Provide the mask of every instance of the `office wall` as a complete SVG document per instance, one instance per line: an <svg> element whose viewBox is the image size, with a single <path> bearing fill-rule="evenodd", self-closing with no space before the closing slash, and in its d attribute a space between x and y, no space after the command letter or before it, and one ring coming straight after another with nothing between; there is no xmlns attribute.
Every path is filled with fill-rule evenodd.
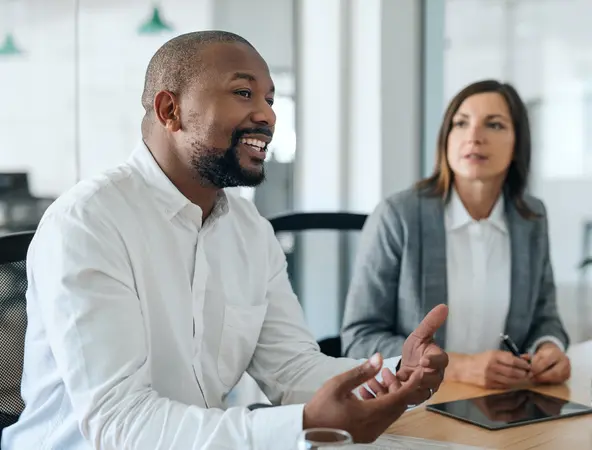
<svg viewBox="0 0 592 450"><path fill-rule="evenodd" d="M17 44L27 51L24 56L0 58L0 80L4 107L0 109L1 138L0 143L0 166L3 171L30 169L33 173L31 178L33 190L44 195L52 195L68 187L75 179L73 152L74 146L74 100L72 87L74 83L73 41L74 27L72 1L56 1L52 8L41 1L30 1L18 10L14 19ZM55 41L46 38L48 36L59 36ZM0 14L8 14L5 9Z"/></svg>
<svg viewBox="0 0 592 450"><path fill-rule="evenodd" d="M394 192L410 187L420 174L421 35L420 2L409 0L298 0L296 21L297 125L298 146L295 173L295 209L309 211L336 211L343 210L370 213L382 198ZM299 269L304 280L301 291L306 317L315 336L319 338L337 334L341 325L341 311L349 277L343 265L354 255L339 245L337 233L312 233L303 240Z"/></svg>
<svg viewBox="0 0 592 450"><path fill-rule="evenodd" d="M74 10L77 2L66 0L23 0L15 3L19 8L13 8L15 37L25 54L9 57L0 57L0 83L5 107L0 111L0 124L2 135L0 142L0 170L7 171L24 169L30 171L31 189L37 195L56 196L75 183L77 176L88 177L121 162L126 158L139 138L139 125L142 115L140 99L145 69L152 54L172 33L154 36L138 35L137 28L150 16L151 2L131 0L125 2L84 0L78 1L79 11ZM163 11L165 19L175 26L175 34L211 26L210 0L168 0ZM79 81L78 93L76 87L77 76Z"/></svg>
<svg viewBox="0 0 592 450"><path fill-rule="evenodd" d="M138 35L137 28L151 16L152 2L144 0L127 0L123 2L112 0L51 0L21 0L6 7L0 2L0 37L9 29L10 20L18 45L24 49L24 54L0 58L0 83L5 107L0 110L0 171L26 170L30 172L31 190L35 195L56 196L74 184L78 177L86 178L124 161L140 138L139 127L143 112L140 103L144 73L150 58L160 45L177 34L203 29L219 28L242 33L256 45L271 67L288 72L292 69L292 0L246 2L239 0L168 0L160 2L163 18L174 27L173 31L155 35Z"/></svg>
<svg viewBox="0 0 592 450"><path fill-rule="evenodd" d="M292 72L294 68L293 22L294 9L293 0L213 0L213 23L216 28L235 32L248 39L264 57L268 63L272 72Z"/></svg>

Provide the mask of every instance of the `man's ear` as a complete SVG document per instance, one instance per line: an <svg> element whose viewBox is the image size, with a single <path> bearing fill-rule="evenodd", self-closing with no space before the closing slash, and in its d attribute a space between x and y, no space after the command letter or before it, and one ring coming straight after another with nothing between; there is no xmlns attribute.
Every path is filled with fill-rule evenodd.
<svg viewBox="0 0 592 450"><path fill-rule="evenodd" d="M159 91L154 98L154 109L155 115L159 123L160 123L168 130L172 132L178 131L181 129L180 110L178 100L175 94L169 91Z"/></svg>

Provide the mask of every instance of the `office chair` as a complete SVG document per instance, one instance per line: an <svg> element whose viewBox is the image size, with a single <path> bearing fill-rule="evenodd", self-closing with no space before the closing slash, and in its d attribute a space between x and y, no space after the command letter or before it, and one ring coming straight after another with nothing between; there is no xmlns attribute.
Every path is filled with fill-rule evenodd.
<svg viewBox="0 0 592 450"><path fill-rule="evenodd" d="M24 407L20 392L23 364L25 335L27 322L25 293L27 288L26 257L29 245L34 234L33 230L0 236L0 435L2 429L17 421Z"/></svg>
<svg viewBox="0 0 592 450"><path fill-rule="evenodd" d="M0 207L3 212L0 218L0 234L5 234L33 230L36 228L44 212L54 200L53 198L39 197L32 195L29 190L29 180L28 173L0 173Z"/></svg>
<svg viewBox="0 0 592 450"><path fill-rule="evenodd" d="M298 232L314 230L361 231L367 218L366 214L349 213L341 212L325 212L323 213L294 213L277 216L270 219L269 220L276 234L282 232ZM318 342L321 352L329 356L336 357L342 357L342 349L340 336L335 336L323 339Z"/></svg>

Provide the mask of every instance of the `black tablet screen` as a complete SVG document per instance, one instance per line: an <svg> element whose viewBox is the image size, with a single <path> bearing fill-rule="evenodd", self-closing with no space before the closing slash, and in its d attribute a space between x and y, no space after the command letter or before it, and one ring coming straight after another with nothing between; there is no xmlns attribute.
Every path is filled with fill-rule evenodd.
<svg viewBox="0 0 592 450"><path fill-rule="evenodd" d="M428 410L440 413L493 430L500 429L588 413L592 412L591 407L571 402L528 390L516 390L508 392L468 399L429 405L427 406Z"/></svg>

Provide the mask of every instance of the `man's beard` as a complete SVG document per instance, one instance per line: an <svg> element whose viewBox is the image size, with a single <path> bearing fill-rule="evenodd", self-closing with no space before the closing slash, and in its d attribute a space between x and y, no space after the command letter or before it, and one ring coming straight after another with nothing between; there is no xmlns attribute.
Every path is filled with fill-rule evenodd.
<svg viewBox="0 0 592 450"><path fill-rule="evenodd" d="M225 150L218 148L206 148L196 142L191 143L193 150L191 163L195 171L197 176L204 185L213 186L220 189L224 188L241 186L246 187L254 187L260 185L265 179L265 169L262 161L260 170L250 170L243 168L240 164L239 151L238 147L240 138L244 135L249 134L256 134L256 130L238 130L233 133L230 146Z"/></svg>

